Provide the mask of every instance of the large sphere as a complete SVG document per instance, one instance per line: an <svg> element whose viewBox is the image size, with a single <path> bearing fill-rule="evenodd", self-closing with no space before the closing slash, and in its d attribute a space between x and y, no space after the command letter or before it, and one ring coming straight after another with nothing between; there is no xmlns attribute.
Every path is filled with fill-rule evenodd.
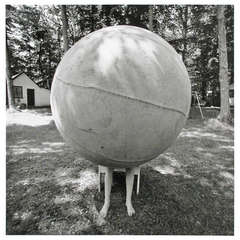
<svg viewBox="0 0 240 240"><path fill-rule="evenodd" d="M180 57L173 48L167 42L157 35L141 28L129 26L116 26L102 29L90 34L79 41L65 54L56 71L53 82L51 93L51 104L53 116L57 127L64 139L78 151L81 155L97 164L114 167L128 167L137 166L156 157L171 145L183 127L190 108L191 90L189 78L185 67Z"/></svg>

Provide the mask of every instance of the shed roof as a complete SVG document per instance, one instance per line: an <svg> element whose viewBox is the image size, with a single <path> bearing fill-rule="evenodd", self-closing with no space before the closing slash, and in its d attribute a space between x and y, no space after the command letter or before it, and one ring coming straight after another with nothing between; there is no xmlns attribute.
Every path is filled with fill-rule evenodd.
<svg viewBox="0 0 240 240"><path fill-rule="evenodd" d="M20 72L22 73L17 74L13 76L12 75L12 80L15 80L16 79L23 74L24 74L36 85L40 88L47 89L45 88L40 86L33 80L24 72ZM47 90L49 90L48 88Z"/></svg>

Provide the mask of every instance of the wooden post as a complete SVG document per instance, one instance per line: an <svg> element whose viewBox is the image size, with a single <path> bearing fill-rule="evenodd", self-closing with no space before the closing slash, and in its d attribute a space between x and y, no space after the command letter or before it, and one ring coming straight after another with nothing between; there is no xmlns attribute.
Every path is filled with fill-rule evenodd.
<svg viewBox="0 0 240 240"><path fill-rule="evenodd" d="M198 102L199 109L201 114L202 119L204 119L204 118L200 104L200 103L197 92L195 92L196 97Z"/></svg>

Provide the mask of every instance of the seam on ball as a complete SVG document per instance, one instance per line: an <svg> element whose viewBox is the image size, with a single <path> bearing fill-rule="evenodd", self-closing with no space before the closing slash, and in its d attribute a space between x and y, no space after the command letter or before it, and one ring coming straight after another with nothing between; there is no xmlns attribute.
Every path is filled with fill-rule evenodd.
<svg viewBox="0 0 240 240"><path fill-rule="evenodd" d="M152 105L156 107L165 109L177 112L181 114L185 117L187 117L187 114L186 114L180 110L163 105L158 105L152 102L143 100L137 98L131 97L117 93L110 91L97 87L91 86L87 86L77 85L72 83L66 82L59 78L60 77L55 76L59 81L67 85L73 86L76 87L84 88L89 89L93 89L98 91L102 91L104 92L112 95L121 97L136 101L142 102L143 103Z"/></svg>

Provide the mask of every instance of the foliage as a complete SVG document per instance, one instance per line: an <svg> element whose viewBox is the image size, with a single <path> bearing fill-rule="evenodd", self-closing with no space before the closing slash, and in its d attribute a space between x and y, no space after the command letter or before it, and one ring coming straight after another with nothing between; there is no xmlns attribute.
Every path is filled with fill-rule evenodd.
<svg viewBox="0 0 240 240"><path fill-rule="evenodd" d="M11 70L13 76L14 75L23 72L27 73L29 77L36 81L46 80L47 81L51 80L55 71L57 64L60 59L58 52L60 48L57 39L52 38L54 30L44 17L41 7L33 6L20 5L18 6L10 6L11 19L7 23L7 32L9 41Z"/></svg>
<svg viewBox="0 0 240 240"><path fill-rule="evenodd" d="M168 41L182 57L188 69L192 84L193 90L198 92L203 100L207 100L207 94L210 89L213 93L211 94L219 99L219 82L218 80L219 64L217 30L216 6L212 5L156 5L152 6L152 21L153 31ZM61 5L28 6L24 5L12 6L8 5L7 10L6 27L10 42L10 58L12 74L16 74L22 71L26 71L31 78L36 81L42 80L51 82L57 65L63 55L63 37L62 32L61 9ZM123 24L132 25L149 29L149 5L67 5L66 11L68 22L68 37L70 47L80 39L95 30L108 26ZM234 83L233 74L233 69L234 65L233 56L233 50L234 44L233 40L234 8L232 5L227 5L225 13L226 21L228 58L228 67L230 79L230 83ZM215 100L214 105L218 104Z"/></svg>

